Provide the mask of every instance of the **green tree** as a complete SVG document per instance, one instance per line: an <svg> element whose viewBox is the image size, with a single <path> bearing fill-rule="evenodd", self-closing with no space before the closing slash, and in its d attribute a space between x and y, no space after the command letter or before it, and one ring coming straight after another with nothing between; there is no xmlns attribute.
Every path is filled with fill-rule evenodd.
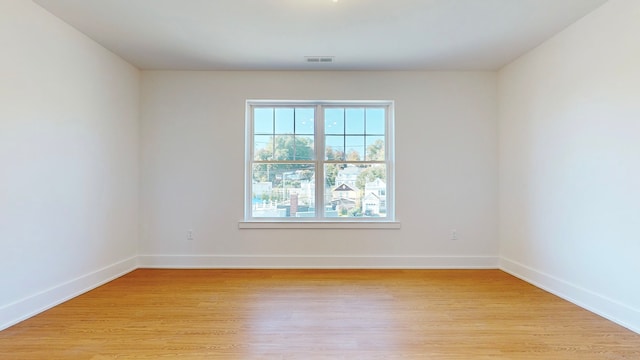
<svg viewBox="0 0 640 360"><path fill-rule="evenodd" d="M314 158L313 147L313 141L307 137L295 137L292 135L280 135L271 138L267 145L256 153L257 160L311 160Z"/></svg>
<svg viewBox="0 0 640 360"><path fill-rule="evenodd" d="M325 156L326 160L344 160L344 152L342 151L333 149L331 146L327 146L325 150Z"/></svg>
<svg viewBox="0 0 640 360"><path fill-rule="evenodd" d="M386 182L386 172L384 166L372 166L363 170L358 176L356 180L356 187L361 190L364 191L366 183L371 182L378 178Z"/></svg>
<svg viewBox="0 0 640 360"><path fill-rule="evenodd" d="M367 147L367 160L374 161L383 161L385 160L385 156L384 141L380 139L378 139L372 144Z"/></svg>
<svg viewBox="0 0 640 360"><path fill-rule="evenodd" d="M341 164L327 164L325 167L325 180L327 185L331 187L337 186L336 185L335 180L340 169Z"/></svg>
<svg viewBox="0 0 640 360"><path fill-rule="evenodd" d="M361 157L358 151L354 150L352 150L348 152L346 156L347 161L360 161L361 159Z"/></svg>
<svg viewBox="0 0 640 360"><path fill-rule="evenodd" d="M273 138L269 141L265 147L255 153L256 160L268 161L273 160L312 160L314 157L313 143L311 139L306 137L295 137L292 135L280 135ZM283 182L283 174L301 170L300 164L263 164L254 164L253 175L254 180L260 182L271 182L275 187ZM302 169L303 171L300 175L301 179L308 180L312 177L313 171L309 169Z"/></svg>

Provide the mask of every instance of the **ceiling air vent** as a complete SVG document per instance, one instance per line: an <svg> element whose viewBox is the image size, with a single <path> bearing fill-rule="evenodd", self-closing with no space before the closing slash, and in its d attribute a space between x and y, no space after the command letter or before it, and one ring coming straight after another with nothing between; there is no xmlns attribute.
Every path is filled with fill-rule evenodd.
<svg viewBox="0 0 640 360"><path fill-rule="evenodd" d="M333 63L334 61L334 57L332 56L306 56L304 60L308 63Z"/></svg>

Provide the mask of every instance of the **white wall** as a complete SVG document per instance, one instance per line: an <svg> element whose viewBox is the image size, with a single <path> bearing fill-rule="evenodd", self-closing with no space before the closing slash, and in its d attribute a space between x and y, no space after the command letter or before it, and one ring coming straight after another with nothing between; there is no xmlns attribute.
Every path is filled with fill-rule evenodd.
<svg viewBox="0 0 640 360"><path fill-rule="evenodd" d="M139 71L31 2L19 0L0 0L0 319L0 329L134 267L139 229L138 206L139 186L138 135Z"/></svg>
<svg viewBox="0 0 640 360"><path fill-rule="evenodd" d="M547 289L640 332L640 183L640 40L640 2L635 0L612 0L525 56L499 71L500 230L502 267Z"/></svg>
<svg viewBox="0 0 640 360"><path fill-rule="evenodd" d="M188 266L365 267L369 266L422 267L496 267L498 250L497 238L497 133L496 74L491 72L201 72L144 71L142 77L142 232L140 245L141 265L146 266ZM245 103L246 99L292 99L349 100L368 99L395 100L396 146L397 171L396 178L397 217L401 222L401 230L238 230L238 221L243 218L244 134ZM449 241L450 229L458 229L459 241ZM193 228L195 240L186 241L186 231Z"/></svg>

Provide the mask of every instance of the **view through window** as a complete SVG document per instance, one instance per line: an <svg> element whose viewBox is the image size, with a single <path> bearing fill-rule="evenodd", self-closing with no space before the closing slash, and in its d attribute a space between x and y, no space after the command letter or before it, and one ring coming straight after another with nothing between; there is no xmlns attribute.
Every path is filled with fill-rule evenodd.
<svg viewBox="0 0 640 360"><path fill-rule="evenodd" d="M250 220L286 220L290 221L341 220L386 221L393 220L393 155L392 102L287 102L249 101L247 108L247 189L245 219Z"/></svg>

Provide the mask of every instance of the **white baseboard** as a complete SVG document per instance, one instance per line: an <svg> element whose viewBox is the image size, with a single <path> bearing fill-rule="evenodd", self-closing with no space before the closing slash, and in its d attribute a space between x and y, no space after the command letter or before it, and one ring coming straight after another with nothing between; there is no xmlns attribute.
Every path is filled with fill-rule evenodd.
<svg viewBox="0 0 640 360"><path fill-rule="evenodd" d="M512 260L500 258L500 269L529 283L603 317L631 330L640 334L640 310L633 308L581 287L532 268Z"/></svg>
<svg viewBox="0 0 640 360"><path fill-rule="evenodd" d="M352 269L381 268L414 269L497 269L499 257L487 256L454 257L442 256L430 256L426 257L414 256L276 256L246 256L242 255L232 256L218 256L212 255L208 256L186 255L181 256L169 255L140 255L138 259L139 267L146 268L285 268Z"/></svg>
<svg viewBox="0 0 640 360"><path fill-rule="evenodd" d="M132 257L79 277L15 302L0 307L0 331L20 322L93 289L136 269L137 267L137 257Z"/></svg>

